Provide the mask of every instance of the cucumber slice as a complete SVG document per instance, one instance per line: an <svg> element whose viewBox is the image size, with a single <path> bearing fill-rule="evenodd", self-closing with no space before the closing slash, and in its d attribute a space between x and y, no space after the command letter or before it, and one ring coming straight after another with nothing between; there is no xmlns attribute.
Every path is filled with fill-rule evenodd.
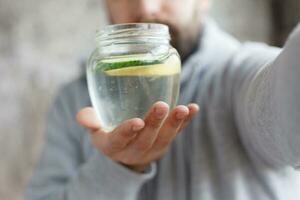
<svg viewBox="0 0 300 200"><path fill-rule="evenodd" d="M97 72L102 71L106 71L116 69L131 67L138 66L142 66L151 65L160 64L164 61L162 60L131 60L127 61L118 61L108 62L102 61L98 62L96 67L95 70Z"/></svg>

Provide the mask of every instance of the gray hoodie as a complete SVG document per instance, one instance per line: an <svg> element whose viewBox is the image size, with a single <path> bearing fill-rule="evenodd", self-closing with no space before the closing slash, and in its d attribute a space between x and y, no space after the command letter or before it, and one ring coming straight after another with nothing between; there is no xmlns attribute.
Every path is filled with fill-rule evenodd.
<svg viewBox="0 0 300 200"><path fill-rule="evenodd" d="M256 43L241 43L222 31L214 23L207 23L200 39L197 51L187 59L184 65L181 78L181 89L179 104L195 102L200 105L201 110L189 125L175 140L169 150L163 158L153 163L144 174L138 174L114 162L92 147L86 130L77 124L74 117L77 111L90 104L86 83L84 77L65 86L59 93L49 113L45 147L26 193L27 200L166 200L300 200L300 173L295 170L300 164L300 25L291 35L283 50Z"/></svg>

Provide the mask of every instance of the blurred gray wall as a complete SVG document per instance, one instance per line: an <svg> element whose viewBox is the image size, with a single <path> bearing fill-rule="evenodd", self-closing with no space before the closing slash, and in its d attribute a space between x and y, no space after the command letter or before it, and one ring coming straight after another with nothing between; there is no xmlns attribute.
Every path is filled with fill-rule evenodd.
<svg viewBox="0 0 300 200"><path fill-rule="evenodd" d="M85 57L93 48L94 31L105 24L105 13L102 8L100 0L79 0L75 1L67 0L55 0L49 1L27 0L20 1L0 0L0 97L1 101L0 128L0 200L17 200L22 199L23 190L31 174L43 144L46 111L55 93L60 86L78 76L81 70L79 66L80 59ZM212 10L212 15L225 30L242 40L256 40L281 45L287 34L299 19L299 15L291 15L290 7L300 6L299 1L287 0L281 2L288 2L282 6L279 1L263 0L214 0L214 6ZM300 9L293 9L295 13Z"/></svg>
<svg viewBox="0 0 300 200"><path fill-rule="evenodd" d="M45 120L45 114L57 88L77 76L80 71L79 64L80 58L90 50L93 45L93 41L95 30L104 23L104 13L101 8L100 0L54 0L50 1L28 0L19 1L5 0L0 0L0 97L1 101L0 126L0 200L7 200L22 199L23 188L31 174L43 143Z"/></svg>
<svg viewBox="0 0 300 200"><path fill-rule="evenodd" d="M213 8L211 13L214 18L218 21L220 26L241 40L249 40L265 42L271 43L270 39L272 24L271 8L269 0L213 0Z"/></svg>

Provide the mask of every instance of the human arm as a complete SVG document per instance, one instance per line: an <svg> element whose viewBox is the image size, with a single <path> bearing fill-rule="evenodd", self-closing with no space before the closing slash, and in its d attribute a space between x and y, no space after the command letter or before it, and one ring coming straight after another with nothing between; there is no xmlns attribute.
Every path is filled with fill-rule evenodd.
<svg viewBox="0 0 300 200"><path fill-rule="evenodd" d="M242 77L243 77L234 88L235 93L233 101L234 105L235 119L238 125L239 132L243 142L247 149L253 157L257 157L267 163L273 166L280 167L290 166L296 168L300 165L300 26L298 26L290 36L280 54L274 59L269 60L263 67L252 70L248 70ZM266 57L262 52L256 57Z"/></svg>

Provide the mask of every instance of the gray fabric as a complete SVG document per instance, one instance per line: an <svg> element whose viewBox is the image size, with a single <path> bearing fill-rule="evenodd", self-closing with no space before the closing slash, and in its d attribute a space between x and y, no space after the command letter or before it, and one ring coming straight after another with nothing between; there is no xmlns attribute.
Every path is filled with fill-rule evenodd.
<svg viewBox="0 0 300 200"><path fill-rule="evenodd" d="M300 26L295 30L281 54L279 49L256 43L240 43L211 23L206 26L200 42L200 48L184 64L181 81L180 105L196 101L200 106L201 111L176 139L167 153L161 160L154 162L145 174L139 174L124 168L103 155L91 146L86 130L76 124L74 117L77 111L90 103L84 78L76 80L61 90L49 114L45 148L26 193L26 200L97 200L148 200L253 200L295 200L300 198L300 174L294 168L300 165L300 88L300 45Z"/></svg>

